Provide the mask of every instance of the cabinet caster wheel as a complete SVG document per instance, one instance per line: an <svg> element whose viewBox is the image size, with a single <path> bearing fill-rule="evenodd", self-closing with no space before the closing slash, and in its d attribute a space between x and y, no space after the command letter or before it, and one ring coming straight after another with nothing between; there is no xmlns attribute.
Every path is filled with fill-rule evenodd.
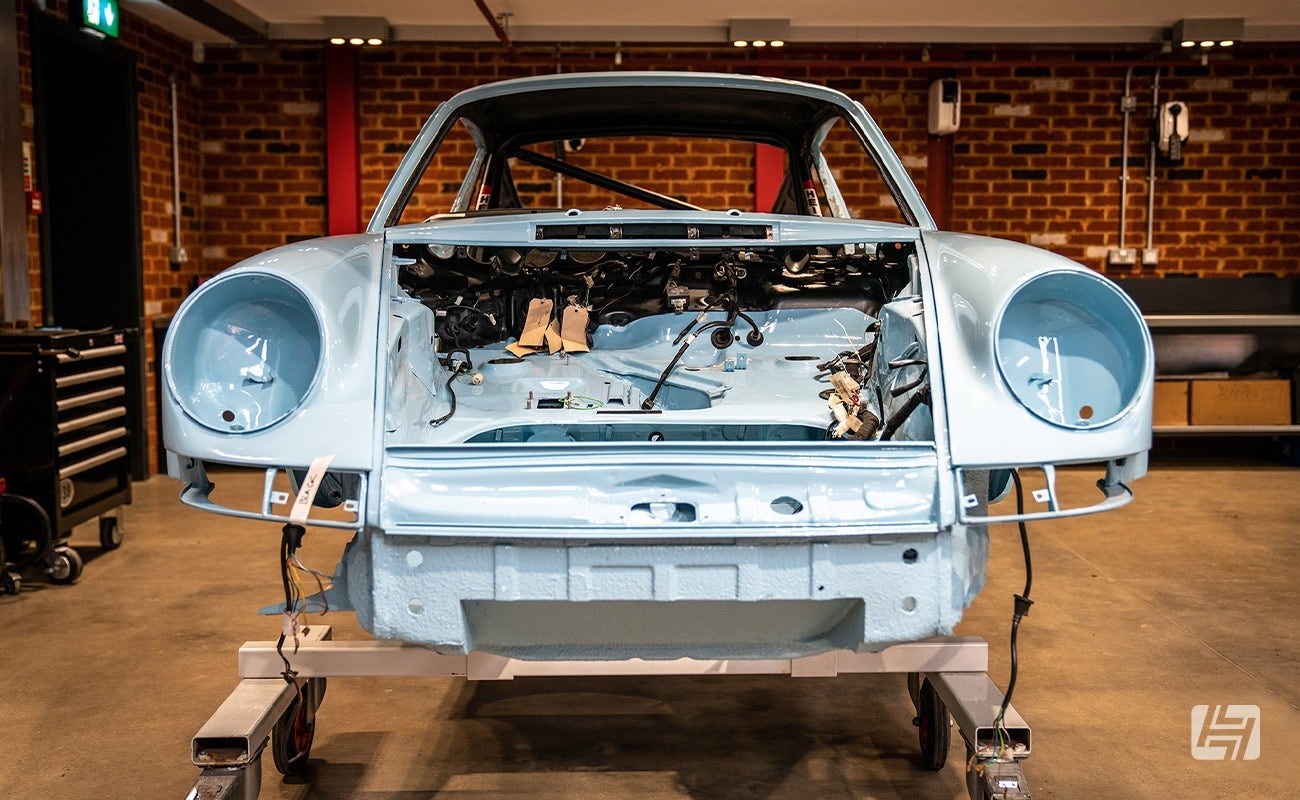
<svg viewBox="0 0 1300 800"><path fill-rule="evenodd" d="M114 550L121 546L125 533L117 517L100 517L99 522L99 539L102 549L106 551Z"/></svg>
<svg viewBox="0 0 1300 800"><path fill-rule="evenodd" d="M917 725L922 767L927 770L935 771L941 769L945 765L950 744L951 729L949 713L944 703L928 680L922 680L917 697Z"/></svg>
<svg viewBox="0 0 1300 800"><path fill-rule="evenodd" d="M55 584L66 585L74 583L81 576L84 566L81 556L71 547L62 546L55 549L49 560L47 571L50 581Z"/></svg>

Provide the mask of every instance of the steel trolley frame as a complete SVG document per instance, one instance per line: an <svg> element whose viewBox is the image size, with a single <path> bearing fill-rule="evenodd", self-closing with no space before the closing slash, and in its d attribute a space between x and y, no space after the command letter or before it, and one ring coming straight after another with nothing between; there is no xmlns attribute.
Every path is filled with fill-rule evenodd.
<svg viewBox="0 0 1300 800"><path fill-rule="evenodd" d="M525 661L491 654L443 655L419 646L379 641L333 641L328 625L314 625L305 631L292 661L301 689L282 678L283 664L272 641L247 642L239 650L239 674L243 680L192 739L192 762L203 770L186 800L256 800L261 786L261 759L269 744L277 768L286 775L303 772L327 677L368 677L463 676L470 680L506 680L529 677L672 675L750 675L783 674L793 677L832 677L843 674L906 673L919 731L922 766L935 771L944 765L950 742L949 714L967 745L967 790L972 800L1027 800L1030 796L1021 763L1031 752L1031 729L1012 707L1007 707L999 735L993 726L1004 696L988 675L988 643L978 637L946 637L896 645L878 653L831 652L793 659L743 660L711 660Z"/></svg>

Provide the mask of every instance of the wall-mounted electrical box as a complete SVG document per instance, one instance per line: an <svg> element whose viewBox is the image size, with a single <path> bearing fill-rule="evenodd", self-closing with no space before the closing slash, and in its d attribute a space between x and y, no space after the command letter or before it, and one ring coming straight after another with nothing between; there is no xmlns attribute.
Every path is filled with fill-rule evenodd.
<svg viewBox="0 0 1300 800"><path fill-rule="evenodd" d="M1161 154L1174 161L1180 161L1182 157L1181 147L1187 140L1189 133L1189 116L1187 105L1180 101L1172 101L1162 104L1158 117L1157 144Z"/></svg>
<svg viewBox="0 0 1300 800"><path fill-rule="evenodd" d="M956 79L941 79L933 82L929 89L928 114L928 132L932 135L945 135L955 133L960 126L960 82Z"/></svg>

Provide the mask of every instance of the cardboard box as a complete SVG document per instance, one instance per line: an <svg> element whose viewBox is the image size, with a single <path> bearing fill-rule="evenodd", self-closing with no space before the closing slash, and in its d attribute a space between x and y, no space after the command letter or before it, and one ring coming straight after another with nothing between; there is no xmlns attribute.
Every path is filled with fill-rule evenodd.
<svg viewBox="0 0 1300 800"><path fill-rule="evenodd" d="M1187 426L1189 422L1189 380L1157 380L1155 384L1153 412L1153 426Z"/></svg>
<svg viewBox="0 0 1300 800"><path fill-rule="evenodd" d="M1190 381L1190 420L1192 425L1286 425L1292 423L1291 392L1291 381L1271 379L1210 379Z"/></svg>

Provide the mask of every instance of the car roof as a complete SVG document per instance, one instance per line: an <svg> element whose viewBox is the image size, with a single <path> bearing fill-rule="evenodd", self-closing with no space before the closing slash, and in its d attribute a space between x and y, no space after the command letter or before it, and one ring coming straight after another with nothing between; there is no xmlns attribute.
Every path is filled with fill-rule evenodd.
<svg viewBox="0 0 1300 800"><path fill-rule="evenodd" d="M659 72L604 72L537 76L494 83L463 91L449 101L453 115L464 117L478 127L488 141L523 143L586 136L647 135L706 136L798 145L828 116L853 107L850 98L832 89L783 79L711 73Z"/></svg>

